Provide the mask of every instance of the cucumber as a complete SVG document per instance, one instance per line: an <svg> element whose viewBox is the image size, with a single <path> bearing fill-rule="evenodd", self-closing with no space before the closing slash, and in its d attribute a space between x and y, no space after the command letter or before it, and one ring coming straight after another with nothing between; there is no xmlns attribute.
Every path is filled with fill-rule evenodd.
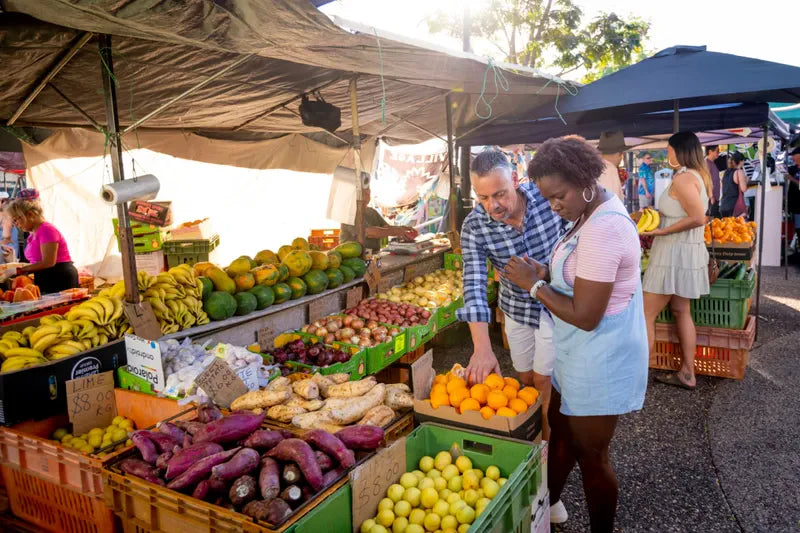
<svg viewBox="0 0 800 533"><path fill-rule="evenodd" d="M741 263L736 272L733 279L736 280L743 280L747 269L743 262Z"/></svg>
<svg viewBox="0 0 800 533"><path fill-rule="evenodd" d="M748 270L747 279L749 281L753 281L755 277L755 273L756 275L755 269L752 268Z"/></svg>
<svg viewBox="0 0 800 533"><path fill-rule="evenodd" d="M722 273L729 265L730 264L726 261L719 261L718 264L718 278Z"/></svg>
<svg viewBox="0 0 800 533"><path fill-rule="evenodd" d="M731 263L726 266L725 269L721 269L719 275L718 274L718 279L729 279L729 275L732 271L734 269L737 267L737 263Z"/></svg>

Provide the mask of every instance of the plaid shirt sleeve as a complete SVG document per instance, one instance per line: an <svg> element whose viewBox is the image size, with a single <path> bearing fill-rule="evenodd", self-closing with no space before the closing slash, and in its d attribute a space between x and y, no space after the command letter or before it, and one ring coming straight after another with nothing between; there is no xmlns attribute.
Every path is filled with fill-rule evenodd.
<svg viewBox="0 0 800 533"><path fill-rule="evenodd" d="M461 239L463 270L463 292L465 303L464 307L457 310L457 319L466 322L481 322L490 323L491 313L487 298L487 282L488 270L486 264L487 256L485 246L481 241L480 234L470 227L468 216L462 229Z"/></svg>

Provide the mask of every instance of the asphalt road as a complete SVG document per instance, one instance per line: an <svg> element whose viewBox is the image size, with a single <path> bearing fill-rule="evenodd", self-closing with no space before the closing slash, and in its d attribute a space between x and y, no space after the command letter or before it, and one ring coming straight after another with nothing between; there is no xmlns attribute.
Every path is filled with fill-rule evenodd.
<svg viewBox="0 0 800 533"><path fill-rule="evenodd" d="M749 366L742 381L699 376L696 391L686 391L653 382L652 372L643 411L622 417L612 444L612 456L620 487L616 530L626 532L800 532L800 334L800 268L793 266L786 281L783 269L764 268L758 338L750 354ZM576 468L570 476L562 498L571 518L555 530L567 533L589 532L580 474ZM455 361L465 365L473 349L463 328L450 334L450 345L434 345L434 365L440 372L449 369ZM498 329L492 338L505 375L514 375L507 352L503 349Z"/></svg>

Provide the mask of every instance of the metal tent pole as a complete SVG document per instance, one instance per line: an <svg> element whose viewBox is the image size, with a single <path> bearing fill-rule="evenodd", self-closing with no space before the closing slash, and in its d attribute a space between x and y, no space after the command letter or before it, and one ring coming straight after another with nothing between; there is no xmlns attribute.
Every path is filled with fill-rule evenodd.
<svg viewBox="0 0 800 533"><path fill-rule="evenodd" d="M357 232L357 241L363 245L365 240L364 213L366 207L364 203L364 191L363 182L361 178L362 167L361 154L361 143L359 131L359 127L357 103L357 77L353 77L350 81L349 90L350 96L352 129L353 135L352 146L354 154L354 161L356 181L357 206L355 223Z"/></svg>
<svg viewBox="0 0 800 533"><path fill-rule="evenodd" d="M761 159L761 175L760 186L761 190L760 205L760 219L758 222L758 257L756 287L756 314L755 339L758 340L759 328L760 293L762 262L762 256L763 248L765 196L766 191L767 169L767 152L769 124L765 123L763 126L763 143Z"/></svg>
<svg viewBox="0 0 800 533"><path fill-rule="evenodd" d="M446 110L447 144L450 190L449 194L450 214L450 231L458 233L457 222L458 215L455 176L455 171L453 151L452 105L451 96L449 93L445 98Z"/></svg>
<svg viewBox="0 0 800 533"><path fill-rule="evenodd" d="M790 239L789 236L789 224L788 224L790 215L788 213L788 190L790 182L786 177L783 184L783 194L784 198L783 207L783 214L782 221L783 219L784 247L783 251L784 253L784 274L785 280L788 280L788 252Z"/></svg>
<svg viewBox="0 0 800 533"><path fill-rule="evenodd" d="M116 89L110 35L101 35L99 41L100 65L104 91L107 122L107 133L110 150L112 172L114 182L124 181L124 174L121 137L119 130L119 122ZM134 304L139 303L139 295L133 241L127 204L123 203L117 206L119 225L119 237L121 244L121 250L126 302Z"/></svg>
<svg viewBox="0 0 800 533"><path fill-rule="evenodd" d="M679 133L679 100L675 99L673 102L673 133Z"/></svg>

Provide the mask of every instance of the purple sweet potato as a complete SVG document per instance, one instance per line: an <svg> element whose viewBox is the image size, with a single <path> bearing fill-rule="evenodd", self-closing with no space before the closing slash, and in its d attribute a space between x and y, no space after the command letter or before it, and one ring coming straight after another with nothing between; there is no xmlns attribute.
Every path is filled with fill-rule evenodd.
<svg viewBox="0 0 800 533"><path fill-rule="evenodd" d="M131 439L133 443L139 451L144 461L152 465L155 465L159 455L153 442L145 435L136 431L132 436Z"/></svg>
<svg viewBox="0 0 800 533"><path fill-rule="evenodd" d="M270 500L278 496L280 489L280 481L279 476L280 468L277 462L273 459L269 457L263 457L260 463L261 467L258 480L259 488L261 495L264 500Z"/></svg>
<svg viewBox="0 0 800 533"><path fill-rule="evenodd" d="M327 488L339 479L347 470L346 468L340 467L339 468L333 469L325 473L323 477L323 488Z"/></svg>
<svg viewBox="0 0 800 533"><path fill-rule="evenodd" d="M206 457L193 464L190 468L170 482L167 487L174 490L183 490L194 486L200 481L208 477L213 467L227 461L237 453L241 448L237 447L230 450L217 453Z"/></svg>
<svg viewBox="0 0 800 533"><path fill-rule="evenodd" d="M225 481L235 479L249 473L258 467L260 459L259 453L251 448L242 448L238 453L225 463L219 464L213 467L211 472L212 477L224 480Z"/></svg>
<svg viewBox="0 0 800 533"><path fill-rule="evenodd" d="M209 480L203 480L198 483L193 492L192 495L193 498L198 499L204 501L208 498L211 492Z"/></svg>
<svg viewBox="0 0 800 533"><path fill-rule="evenodd" d="M215 443L208 442L193 445L177 452L173 456L168 462L165 479L170 480L182 474L198 461L206 457L223 452L222 446Z"/></svg>
<svg viewBox="0 0 800 533"><path fill-rule="evenodd" d="M164 480L159 477L155 476L146 476L148 477L143 477L143 479L151 483L161 486L165 486L165 484Z"/></svg>
<svg viewBox="0 0 800 533"><path fill-rule="evenodd" d="M329 455L321 451L317 450L315 452L315 456L320 467L323 472L327 472L333 468L333 461Z"/></svg>
<svg viewBox="0 0 800 533"><path fill-rule="evenodd" d="M352 467L355 463L355 459L353 451L347 448L341 440L327 431L320 429L308 431L302 436L303 440L329 455L339 463L342 467L347 468Z"/></svg>
<svg viewBox="0 0 800 533"><path fill-rule="evenodd" d="M295 485L289 485L281 492L280 497L283 500L287 502L290 506L295 507L301 503L304 495L302 490L299 486Z"/></svg>
<svg viewBox="0 0 800 533"><path fill-rule="evenodd" d="M303 479L300 470L296 465L291 463L287 463L283 468L282 475L282 479L283 483L288 485L300 483Z"/></svg>
<svg viewBox="0 0 800 533"><path fill-rule="evenodd" d="M237 441L246 437L258 429L266 417L266 413L262 413L258 415L247 413L236 413L208 423L200 430L193 435L193 443L208 442L214 442L222 444Z"/></svg>
<svg viewBox="0 0 800 533"><path fill-rule="evenodd" d="M159 455L156 461L155 465L159 470L164 471L166 470L168 463L172 458L174 454L170 450Z"/></svg>
<svg viewBox="0 0 800 533"><path fill-rule="evenodd" d="M213 477L208 479L209 483L209 487L212 492L216 494L225 494L228 489L228 483L223 480Z"/></svg>
<svg viewBox="0 0 800 533"><path fill-rule="evenodd" d="M287 502L280 498L273 498L267 505L267 515L265 519L266 521L275 526L279 526L290 516L292 512L291 508Z"/></svg>
<svg viewBox="0 0 800 533"><path fill-rule="evenodd" d="M185 431L191 435L193 435L201 430L205 427L205 423L196 421L177 420L173 422L176 426Z"/></svg>
<svg viewBox="0 0 800 533"><path fill-rule="evenodd" d="M272 448L285 438L286 438L280 430L262 430L264 429L255 431L244 441L243 445L250 448L266 451Z"/></svg>
<svg viewBox="0 0 800 533"><path fill-rule="evenodd" d="M343 428L334 435L347 447L352 450L360 450L371 451L377 449L383 441L385 434L383 428L377 426L367 425L354 425Z"/></svg>
<svg viewBox="0 0 800 533"><path fill-rule="evenodd" d="M174 446L182 444L182 439L178 440L166 433L156 431L144 430L138 430L133 434L141 434L145 436L153 442L161 453L172 450Z"/></svg>
<svg viewBox="0 0 800 533"><path fill-rule="evenodd" d="M300 439L294 438L290 438L282 441L271 450L267 452L267 456L276 458L282 461L292 461L296 463L301 470L306 480L316 492L322 488L322 479L323 475L313 450L308 443Z"/></svg>
<svg viewBox="0 0 800 533"><path fill-rule="evenodd" d="M256 479L249 475L245 475L236 479L232 485L229 492L229 498L232 503L237 506L242 506L255 499L257 495Z"/></svg>
<svg viewBox="0 0 800 533"><path fill-rule="evenodd" d="M169 422L162 422L157 426L159 432L169 435L177 441L177 442L182 443L186 434L186 432L173 424Z"/></svg>
<svg viewBox="0 0 800 533"><path fill-rule="evenodd" d="M187 433L186 433L183 439L182 448L186 448L190 447L193 443L193 441L192 436Z"/></svg>
<svg viewBox="0 0 800 533"><path fill-rule="evenodd" d="M122 471L142 478L153 477L158 477L158 472L154 469L152 465L139 459L129 458L120 462L119 467Z"/></svg>
<svg viewBox="0 0 800 533"><path fill-rule="evenodd" d="M246 504L242 510L244 514L258 520L266 520L269 514L269 500L253 500Z"/></svg>
<svg viewBox="0 0 800 533"><path fill-rule="evenodd" d="M205 403L197 407L197 421L204 423L208 423L223 418L223 414L222 414L217 407L209 403Z"/></svg>

